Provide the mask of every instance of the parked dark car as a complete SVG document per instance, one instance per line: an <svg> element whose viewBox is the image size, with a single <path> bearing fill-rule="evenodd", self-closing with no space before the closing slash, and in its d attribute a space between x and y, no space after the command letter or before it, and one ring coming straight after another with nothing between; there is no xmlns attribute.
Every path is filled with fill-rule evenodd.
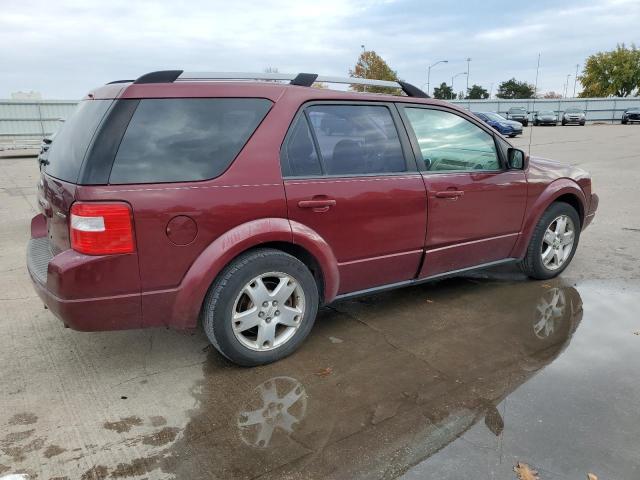
<svg viewBox="0 0 640 480"><path fill-rule="evenodd" d="M507 113L507 119L517 121L526 127L529 123L529 116L528 118L529 113L526 108L520 107L511 107Z"/></svg>
<svg viewBox="0 0 640 480"><path fill-rule="evenodd" d="M71 328L88 331L167 326L183 330L201 326L216 349L234 362L248 366L271 362L293 353L312 330L318 306L354 296L420 283L456 273L504 263L517 263L531 278L546 279L559 275L572 260L582 231L591 223L598 205L589 174L579 168L529 156L472 114L446 102L430 99L418 89L403 82L373 81L374 85L402 87L406 97L309 88L316 81L337 81L312 74L216 74L163 71L144 75L133 82L108 84L88 94L57 134L38 184L37 200L41 212L32 219L27 265L37 293L52 312ZM291 80L291 84L245 81L250 78ZM330 135L323 131L323 119L335 117ZM343 84L361 81L346 77Z"/></svg>
<svg viewBox="0 0 640 480"><path fill-rule="evenodd" d="M476 116L485 122L493 128L502 134L509 137L514 137L522 133L523 126L520 122L509 120L494 112L473 112Z"/></svg>
<svg viewBox="0 0 640 480"><path fill-rule="evenodd" d="M534 113L534 117L533 122L534 126L546 125L550 125L557 126L558 118L555 112L550 110L541 110L543 111L538 111Z"/></svg>
<svg viewBox="0 0 640 480"><path fill-rule="evenodd" d="M626 124L636 122L640 122L640 107L632 107L627 109L623 113L621 123Z"/></svg>
<svg viewBox="0 0 640 480"><path fill-rule="evenodd" d="M584 110L576 108L568 108L564 113L562 117L561 123L562 125L575 124L579 125L584 126L586 122L586 114Z"/></svg>

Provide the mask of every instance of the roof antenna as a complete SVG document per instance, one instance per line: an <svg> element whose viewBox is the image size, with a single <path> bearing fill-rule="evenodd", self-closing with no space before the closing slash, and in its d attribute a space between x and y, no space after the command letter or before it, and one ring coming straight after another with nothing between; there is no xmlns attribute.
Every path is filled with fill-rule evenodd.
<svg viewBox="0 0 640 480"><path fill-rule="evenodd" d="M541 54L539 53L538 57L536 73L536 77L534 90L534 94L532 107L532 111L535 111L535 103L537 95L538 76L540 64L540 60ZM528 153L530 156L531 150L532 137L533 129L533 121L530 128L529 142L528 149Z"/></svg>

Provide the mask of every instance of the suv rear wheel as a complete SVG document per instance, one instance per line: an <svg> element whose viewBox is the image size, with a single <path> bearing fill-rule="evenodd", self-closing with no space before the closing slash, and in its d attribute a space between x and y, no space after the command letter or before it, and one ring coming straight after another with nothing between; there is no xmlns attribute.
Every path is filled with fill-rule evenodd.
<svg viewBox="0 0 640 480"><path fill-rule="evenodd" d="M555 202L547 209L538 222L533 234L525 257L520 264L524 273L535 279L548 279L559 275L570 263L576 250L580 234L580 219L578 214L572 206L563 202Z"/></svg>
<svg viewBox="0 0 640 480"><path fill-rule="evenodd" d="M304 263L290 255L276 249L260 249L244 253L225 268L211 286L205 299L201 315L204 331L217 350L231 361L243 366L252 366L274 362L289 355L298 348L312 328L318 308L318 289L313 276Z"/></svg>

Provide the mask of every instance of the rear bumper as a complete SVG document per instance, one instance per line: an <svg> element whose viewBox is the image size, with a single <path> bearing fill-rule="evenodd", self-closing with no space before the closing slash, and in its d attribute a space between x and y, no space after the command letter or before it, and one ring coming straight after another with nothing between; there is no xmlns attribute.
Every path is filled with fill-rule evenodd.
<svg viewBox="0 0 640 480"><path fill-rule="evenodd" d="M27 267L36 292L48 308L68 327L82 331L97 331L129 329L142 327L141 298L139 288L130 288L138 281L137 258L135 258L135 273L130 271L131 260L118 259L116 255L111 258L85 256L69 250L54 256L50 250L47 237L37 237L30 239L27 250ZM87 291L94 292L100 296L85 296ZM123 280L122 275L128 270L129 280Z"/></svg>
<svg viewBox="0 0 640 480"><path fill-rule="evenodd" d="M583 230L591 223L595 216L599 203L599 198L597 194L591 194L591 198L589 204L589 210L585 217L584 224L582 228Z"/></svg>

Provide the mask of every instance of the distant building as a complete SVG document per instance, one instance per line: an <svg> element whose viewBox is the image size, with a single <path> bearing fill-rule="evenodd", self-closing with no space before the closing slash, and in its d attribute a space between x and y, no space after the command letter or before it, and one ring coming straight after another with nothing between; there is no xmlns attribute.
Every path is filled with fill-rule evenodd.
<svg viewBox="0 0 640 480"><path fill-rule="evenodd" d="M40 92L35 91L31 90L33 91L24 92L20 91L11 93L11 99L20 100L41 100L42 96Z"/></svg>

